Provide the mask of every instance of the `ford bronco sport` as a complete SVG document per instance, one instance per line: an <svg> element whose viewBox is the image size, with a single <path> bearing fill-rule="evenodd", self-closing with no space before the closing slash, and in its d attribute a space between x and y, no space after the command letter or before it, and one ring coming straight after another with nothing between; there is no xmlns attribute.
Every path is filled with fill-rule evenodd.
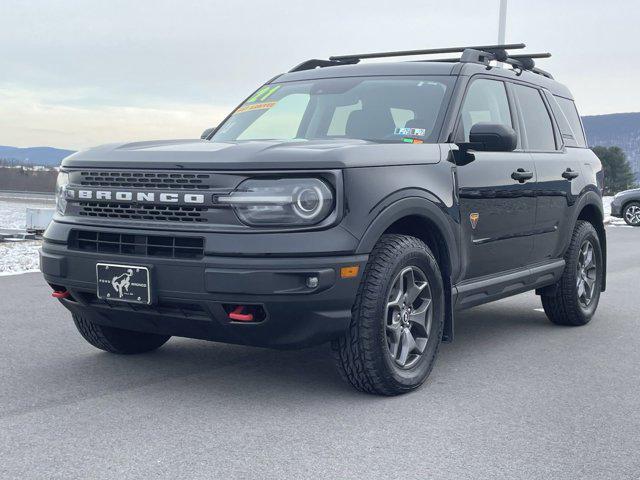
<svg viewBox="0 0 640 480"><path fill-rule="evenodd" d="M441 341L453 341L455 311L535 289L551 322L561 325L584 325L593 317L606 281L606 245L601 194L604 177L599 160L586 146L584 131L570 92L533 62L550 54L511 55L521 44L341 56L305 62L261 86L216 128L206 131L202 139L144 142L102 146L72 155L63 161L57 184L57 214L47 230L41 254L41 270L60 302L69 310L80 333L92 345L112 353L131 354L156 350L173 335L223 342L279 348L293 348L331 342L340 371L350 384L365 392L392 395L418 388L431 372ZM389 63L361 63L361 59L430 54L461 53L457 58Z"/></svg>

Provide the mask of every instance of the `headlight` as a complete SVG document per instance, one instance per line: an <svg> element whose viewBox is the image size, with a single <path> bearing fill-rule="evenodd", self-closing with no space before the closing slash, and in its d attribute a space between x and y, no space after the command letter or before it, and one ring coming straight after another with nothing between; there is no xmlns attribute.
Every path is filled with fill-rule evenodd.
<svg viewBox="0 0 640 480"><path fill-rule="evenodd" d="M65 214L67 203L66 194L66 190L69 183L69 177L68 173L64 172L59 172L56 183L55 191L56 207L57 212L61 215Z"/></svg>
<svg viewBox="0 0 640 480"><path fill-rule="evenodd" d="M242 222L254 226L300 226L317 224L326 218L332 211L334 204L332 191L323 180L311 178L292 178L290 179L248 179L241 183L236 190L229 195L218 197L218 202L227 204L232 206Z"/></svg>

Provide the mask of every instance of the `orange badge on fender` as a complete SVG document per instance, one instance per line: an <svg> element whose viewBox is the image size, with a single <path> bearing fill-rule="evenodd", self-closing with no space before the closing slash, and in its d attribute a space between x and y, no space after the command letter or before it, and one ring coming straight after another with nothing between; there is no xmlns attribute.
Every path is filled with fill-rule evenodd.
<svg viewBox="0 0 640 480"><path fill-rule="evenodd" d="M475 230L479 219L479 214L477 213L471 213L470 216L469 216L472 228L473 229Z"/></svg>

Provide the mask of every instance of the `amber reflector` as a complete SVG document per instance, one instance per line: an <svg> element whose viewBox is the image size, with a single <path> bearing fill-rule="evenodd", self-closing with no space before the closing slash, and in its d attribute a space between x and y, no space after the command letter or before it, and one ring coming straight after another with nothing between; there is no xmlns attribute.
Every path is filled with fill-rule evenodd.
<svg viewBox="0 0 640 480"><path fill-rule="evenodd" d="M355 266L342 267L340 270L340 274L341 278L353 278L357 276L359 271L359 266Z"/></svg>

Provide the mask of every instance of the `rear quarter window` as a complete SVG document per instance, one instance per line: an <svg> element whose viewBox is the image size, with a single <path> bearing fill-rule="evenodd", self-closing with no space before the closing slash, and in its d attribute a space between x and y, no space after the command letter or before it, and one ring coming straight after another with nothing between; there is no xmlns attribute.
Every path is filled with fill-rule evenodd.
<svg viewBox="0 0 640 480"><path fill-rule="evenodd" d="M575 139L578 147L587 147L587 145L582 125L575 103L571 100L561 97L554 96L571 127Z"/></svg>

